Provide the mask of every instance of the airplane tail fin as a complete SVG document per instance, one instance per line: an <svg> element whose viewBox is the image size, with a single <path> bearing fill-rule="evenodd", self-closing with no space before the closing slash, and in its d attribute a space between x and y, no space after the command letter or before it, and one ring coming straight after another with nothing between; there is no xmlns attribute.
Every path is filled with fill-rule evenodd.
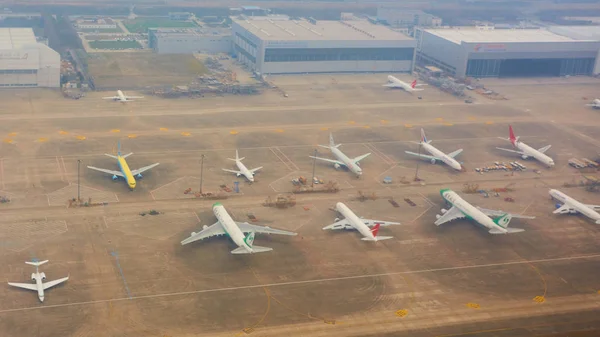
<svg viewBox="0 0 600 337"><path fill-rule="evenodd" d="M330 147L335 147L336 145L334 141L334 139L332 133L330 133L329 142Z"/></svg>
<svg viewBox="0 0 600 337"><path fill-rule="evenodd" d="M411 81L410 87L414 89L417 85L417 81L416 78L412 83Z"/></svg>
<svg viewBox="0 0 600 337"><path fill-rule="evenodd" d="M380 228L380 224L378 223L376 223L374 227L371 229L371 233L372 233L374 237L376 237Z"/></svg>
<svg viewBox="0 0 600 337"><path fill-rule="evenodd" d="M431 143L431 140L428 140L426 137L425 132L423 128L421 128L421 138L420 142L423 143Z"/></svg>
<svg viewBox="0 0 600 337"><path fill-rule="evenodd" d="M121 156L121 147L120 140L118 140L117 151L117 155L120 156Z"/></svg>
<svg viewBox="0 0 600 337"><path fill-rule="evenodd" d="M255 236L255 232L250 232L244 239L245 242L251 249L253 244Z"/></svg>
<svg viewBox="0 0 600 337"><path fill-rule="evenodd" d="M38 267L48 262L49 262L49 260L45 260L43 261L34 261L28 262L30 261L25 262L26 264L31 265Z"/></svg>
<svg viewBox="0 0 600 337"><path fill-rule="evenodd" d="M511 142L511 143L515 144L516 141L518 141L519 137L516 137L514 133L513 129L511 125L509 125L509 139Z"/></svg>
<svg viewBox="0 0 600 337"><path fill-rule="evenodd" d="M512 216L508 213L494 219L493 220L496 224L505 229L508 229L508 226L512 218Z"/></svg>

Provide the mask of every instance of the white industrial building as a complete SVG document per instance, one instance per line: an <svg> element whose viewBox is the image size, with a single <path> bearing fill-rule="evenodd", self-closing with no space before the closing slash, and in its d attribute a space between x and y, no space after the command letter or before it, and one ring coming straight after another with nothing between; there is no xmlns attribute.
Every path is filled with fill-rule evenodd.
<svg viewBox="0 0 600 337"><path fill-rule="evenodd" d="M230 53L232 49L232 41L231 30L218 28L149 28L149 47L159 54L181 54L204 53L208 54L225 53Z"/></svg>
<svg viewBox="0 0 600 337"><path fill-rule="evenodd" d="M0 28L0 87L60 87L60 55L55 51L43 43L38 43L31 28Z"/></svg>
<svg viewBox="0 0 600 337"><path fill-rule="evenodd" d="M284 16L242 17L233 19L232 28L233 32L234 52L238 57L239 61L245 64L254 71L264 74L354 72L412 72L416 41L405 35L380 25L373 24L365 20L351 21L319 21L312 19L291 20Z"/></svg>
<svg viewBox="0 0 600 337"><path fill-rule="evenodd" d="M564 29L527 29L495 29L491 28L481 29L474 27L462 27L458 29L417 29L415 33L419 62L434 65L457 77L520 77L586 75L598 74L600 70L600 30L595 36L586 33L586 28L579 31Z"/></svg>
<svg viewBox="0 0 600 337"><path fill-rule="evenodd" d="M75 23L75 27L79 29L117 29L117 23L109 18L83 18L81 19L77 19Z"/></svg>
<svg viewBox="0 0 600 337"><path fill-rule="evenodd" d="M377 19L385 22L391 26L396 27L412 27L416 26L421 27L437 27L442 26L442 19L434 15L418 10L412 10L391 5L379 5L377 11Z"/></svg>

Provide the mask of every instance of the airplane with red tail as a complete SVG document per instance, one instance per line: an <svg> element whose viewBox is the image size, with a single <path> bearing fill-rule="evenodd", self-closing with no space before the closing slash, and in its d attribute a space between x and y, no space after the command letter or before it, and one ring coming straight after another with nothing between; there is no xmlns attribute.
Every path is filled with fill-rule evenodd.
<svg viewBox="0 0 600 337"><path fill-rule="evenodd" d="M330 230L349 229L358 230L363 236L362 241L380 241L394 238L390 236L377 236L381 226L400 225L400 223L360 218L344 204L339 201L336 205L335 210L345 218L343 219L336 218L334 223L323 228L323 230Z"/></svg>
<svg viewBox="0 0 600 337"><path fill-rule="evenodd" d="M519 154L523 159L528 159L530 156L537 160L549 167L553 167L555 164L552 158L551 158L544 153L552 146L548 145L537 150L520 141L518 136L515 136L512 126L509 125L509 139L505 138L499 137L501 139L510 141L516 150L508 149L497 147L497 149L502 150L508 152Z"/></svg>

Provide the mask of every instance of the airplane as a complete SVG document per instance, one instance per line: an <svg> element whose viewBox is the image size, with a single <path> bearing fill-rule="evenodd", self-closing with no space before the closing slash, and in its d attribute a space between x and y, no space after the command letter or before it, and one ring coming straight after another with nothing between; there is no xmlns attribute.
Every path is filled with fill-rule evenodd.
<svg viewBox="0 0 600 337"><path fill-rule="evenodd" d="M435 164L438 160L446 164L456 170L461 171L462 167L460 163L454 159L458 155L464 150L462 149L457 150L448 154L446 154L434 147L435 146L430 145L431 141L426 139L425 133L423 129L421 129L421 142L416 143L423 147L423 149L431 154L431 155L420 154L409 151L405 151L405 153L425 159L430 160L432 164Z"/></svg>
<svg viewBox="0 0 600 337"><path fill-rule="evenodd" d="M449 189L443 189L439 192L446 202L453 206L449 209L441 209L442 215L436 215L437 219L434 224L438 226L447 222L457 219L467 218L473 220L477 223L488 229L490 234L508 234L521 232L525 229L515 228L509 228L508 225L512 218L534 219L535 217L511 214L505 212L486 209L479 207L475 207L463 199L456 193ZM495 218L491 220L490 216Z"/></svg>
<svg viewBox="0 0 600 337"><path fill-rule="evenodd" d="M345 218L341 220L338 218L335 219L336 222L323 228L323 230L356 229L364 236L361 240L366 241L380 241L394 238L390 236L377 236L380 226L399 225L401 223L366 219L360 218L344 204L339 201L336 205L335 210ZM374 227L371 229L368 227Z"/></svg>
<svg viewBox="0 0 600 337"><path fill-rule="evenodd" d="M552 158L551 158L544 153L552 146L550 145L541 148L537 150L531 147L524 143L519 141L519 137L515 137L512 127L509 124L509 134L510 138L506 138L498 137L501 139L510 141L517 150L508 149L497 147L497 149L505 151L519 154L524 159L531 157L536 159L549 167L553 167L555 164Z"/></svg>
<svg viewBox="0 0 600 337"><path fill-rule="evenodd" d="M89 166L87 168L98 171L106 173L111 174L113 180L117 180L120 177L124 178L128 185L132 191L136 186L136 178L141 179L142 177L142 173L155 167L159 165L159 163L155 163L151 165L143 167L139 169L131 170L130 169L125 159L134 153L130 153L123 155L121 153L120 140L118 143L118 149L117 156L106 154L105 155L112 158L116 159L119 167L120 171L116 171Z"/></svg>
<svg viewBox="0 0 600 337"><path fill-rule="evenodd" d="M217 219L217 222L210 226L204 226L201 232L192 232L190 237L180 242L182 246L196 241L215 236L222 235L228 235L238 247L230 252L233 254L244 254L257 253L271 251L273 248L263 247L253 245L254 238L256 233L261 233L297 236L297 233L281 230L273 229L267 226L262 226L252 225L246 222L235 222L228 213L222 204L218 202L213 205L213 212ZM243 233L249 233L246 237Z"/></svg>
<svg viewBox="0 0 600 337"><path fill-rule="evenodd" d="M117 95L115 96L107 97L103 97L103 99L108 100L118 101L123 103L131 101L133 101L133 99L141 99L145 97L141 96L130 96L124 95L124 94L121 90L117 90Z"/></svg>
<svg viewBox="0 0 600 337"><path fill-rule="evenodd" d="M24 262L27 264L32 265L36 267L36 272L31 274L31 280L36 282L35 284L23 283L16 283L8 282L8 285L38 292L38 297L41 302L44 302L44 290L48 289L59 284L64 282L68 280L69 276L63 278L48 282L43 282L46 278L45 272L40 273L38 267L48 262L48 260L44 261L36 262Z"/></svg>
<svg viewBox="0 0 600 337"><path fill-rule="evenodd" d="M333 160L321 157L309 156L311 158L333 163L335 169L339 169L340 167L344 167L348 168L351 172L355 174L359 177L362 175L362 170L359 165L359 162L369 156L371 153L365 154L352 159L348 158L338 147L343 144L335 144L332 134L330 134L330 145L317 145L321 147L330 149L330 150L336 158L338 160Z"/></svg>
<svg viewBox="0 0 600 337"><path fill-rule="evenodd" d="M400 80L394 76L388 75L387 80L388 78L388 83L383 85L384 87L401 89L407 92L411 92L422 91L425 89L418 89L415 87L424 86L427 84L417 84L417 80L415 80L409 84Z"/></svg>
<svg viewBox="0 0 600 337"><path fill-rule="evenodd" d="M246 158L245 157L239 158L238 150L236 148L236 157L235 159L229 158L228 159L236 162L236 166L238 167L239 171L226 169L221 169L224 171L228 172L235 173L238 177L242 175L250 182L254 182L254 178L255 172L263 168L262 166L250 170L246 168L246 167L242 162L242 160Z"/></svg>
<svg viewBox="0 0 600 337"><path fill-rule="evenodd" d="M575 214L580 213L595 221L596 224L600 224L600 214L597 212L600 211L600 206L588 204L584 204L570 197L558 190L554 189L550 189L549 192L552 198L563 204L557 204L557 209L552 213L557 214Z"/></svg>
<svg viewBox="0 0 600 337"><path fill-rule="evenodd" d="M586 106L590 106L594 108L595 109L600 109L600 99L594 99L591 104L586 104Z"/></svg>

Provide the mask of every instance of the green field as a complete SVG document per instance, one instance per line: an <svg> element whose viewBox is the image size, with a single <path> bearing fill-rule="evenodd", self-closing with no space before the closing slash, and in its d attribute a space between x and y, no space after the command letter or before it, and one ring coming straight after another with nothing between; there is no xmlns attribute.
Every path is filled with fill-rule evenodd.
<svg viewBox="0 0 600 337"><path fill-rule="evenodd" d="M198 27L195 23L191 22L181 21L176 21L168 19L154 18L138 18L133 20L124 20L123 23L126 27L131 33L146 33L149 28L179 28Z"/></svg>
<svg viewBox="0 0 600 337"><path fill-rule="evenodd" d="M114 50L131 49L140 49L142 48L141 44L136 41L129 41L107 40L95 40L89 42L90 47L96 49L110 49Z"/></svg>

